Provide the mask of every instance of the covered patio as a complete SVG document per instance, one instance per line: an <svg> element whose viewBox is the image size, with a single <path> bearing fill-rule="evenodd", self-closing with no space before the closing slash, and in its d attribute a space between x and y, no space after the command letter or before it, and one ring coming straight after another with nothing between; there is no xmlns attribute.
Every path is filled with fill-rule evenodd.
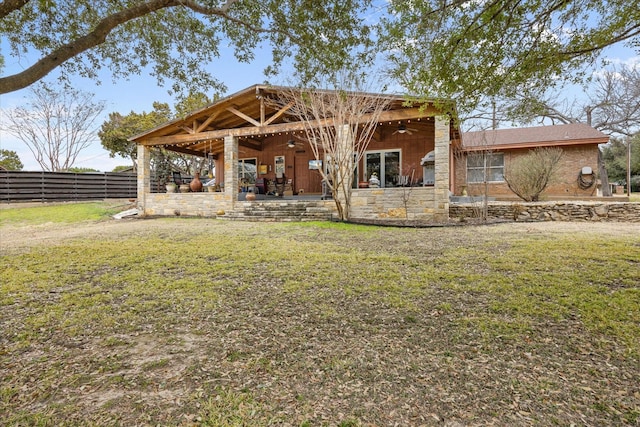
<svg viewBox="0 0 640 427"><path fill-rule="evenodd" d="M244 193L248 188L257 193L261 201L287 202L322 201L329 210L335 203L328 199L319 170L327 165L325 159L316 159L305 138L304 123L289 112L289 106L273 107L281 93L292 88L255 85L183 117L131 138L138 146L138 208L146 215L176 215L216 216L250 208ZM448 218L450 183L454 182L450 166L452 153L449 145L459 143L459 129L450 121L451 103L428 102L408 104L404 96L369 94L388 97L391 103L379 120L372 140L363 159L357 164L352 191L352 216L366 218L397 218L441 221ZM164 193L152 191L151 150L157 147L211 159L215 163L214 176L217 192ZM379 187L368 188L368 180L374 171L380 179ZM277 177L284 177L286 186L279 191L273 191ZM425 165L420 162L427 157L430 163Z"/></svg>

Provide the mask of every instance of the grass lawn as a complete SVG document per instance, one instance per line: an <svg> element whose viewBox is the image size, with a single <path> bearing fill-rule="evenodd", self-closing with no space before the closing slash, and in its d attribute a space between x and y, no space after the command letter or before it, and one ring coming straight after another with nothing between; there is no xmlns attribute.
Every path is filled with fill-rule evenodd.
<svg viewBox="0 0 640 427"><path fill-rule="evenodd" d="M94 206L34 207L17 215L13 209L0 209L0 425L128 426L133 425L225 426L552 425L640 425L640 224L568 223L527 223L423 229L384 228L326 223L249 223L189 218L112 220L107 216L118 207L101 203Z"/></svg>

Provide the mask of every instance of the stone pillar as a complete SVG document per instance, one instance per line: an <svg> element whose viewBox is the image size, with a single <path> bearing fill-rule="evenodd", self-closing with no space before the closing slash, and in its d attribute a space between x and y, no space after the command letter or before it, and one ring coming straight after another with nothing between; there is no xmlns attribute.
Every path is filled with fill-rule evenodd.
<svg viewBox="0 0 640 427"><path fill-rule="evenodd" d="M450 118L446 116L435 116L435 173L434 196L434 219L438 221L446 221L449 217L449 189L450 185L449 181L450 177Z"/></svg>
<svg viewBox="0 0 640 427"><path fill-rule="evenodd" d="M137 208L144 213L145 211L146 197L151 191L151 170L150 166L151 148L138 143L137 148Z"/></svg>
<svg viewBox="0 0 640 427"><path fill-rule="evenodd" d="M224 139L224 185L225 199L227 199L233 207L238 198L238 190L239 186L238 179L238 137L232 136L226 136Z"/></svg>

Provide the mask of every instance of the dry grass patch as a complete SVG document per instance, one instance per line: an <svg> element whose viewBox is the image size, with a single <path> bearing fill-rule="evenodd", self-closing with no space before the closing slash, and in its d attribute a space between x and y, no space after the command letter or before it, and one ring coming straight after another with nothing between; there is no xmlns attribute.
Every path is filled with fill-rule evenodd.
<svg viewBox="0 0 640 427"><path fill-rule="evenodd" d="M56 228L58 235L32 245L3 243L0 279L0 425L204 425L208 426L281 425L303 426L434 425L441 423L519 425L541 424L638 425L640 418L639 358L640 350L640 229L638 225L522 224L434 229L400 229L332 224L258 224L176 218L172 219L113 221L84 224L81 238ZM12 227L4 225L0 231L11 234Z"/></svg>

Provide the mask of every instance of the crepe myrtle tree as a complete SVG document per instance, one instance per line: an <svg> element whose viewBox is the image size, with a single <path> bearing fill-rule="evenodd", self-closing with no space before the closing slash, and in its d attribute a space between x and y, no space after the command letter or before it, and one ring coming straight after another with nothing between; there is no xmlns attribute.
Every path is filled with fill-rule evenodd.
<svg viewBox="0 0 640 427"><path fill-rule="evenodd" d="M326 186L331 190L340 220L345 221L349 219L351 203L351 192L356 165L361 161L377 127L381 113L389 107L392 98L386 96L357 89L364 87L362 81L357 77L347 72L343 72L336 78L328 79L328 85L338 88L333 90L317 89L292 89L282 91L277 98L268 100L280 108L288 108L288 113L304 124L304 135L302 139L308 143L316 160L323 162L324 166L319 171Z"/></svg>
<svg viewBox="0 0 640 427"><path fill-rule="evenodd" d="M93 94L68 87L53 87L41 82L30 88L30 93L24 105L3 111L2 129L11 134L25 143L42 169L46 171L65 171L72 168L81 151L89 147L96 139L96 121L105 108L105 101L94 101Z"/></svg>
<svg viewBox="0 0 640 427"><path fill-rule="evenodd" d="M103 0L71 0L49 1L8 0L0 3L0 34L10 47L3 53L24 63L33 57L38 57L22 71L0 78L0 93L6 93L30 86L54 70L60 69L62 78L79 75L96 79L100 70L106 67L114 79L150 72L162 87L167 79L172 82L172 92L183 93L192 90L226 89L209 71L214 68L210 64L220 57L222 49L230 45L237 60L248 63L254 59L254 52L271 48L272 61L265 71L268 76L276 74L282 63L291 61L297 77L303 80L311 80L322 72L355 64L366 66L372 31L366 23L366 12L371 0L327 0L322 2L305 0L149 0L130 2Z"/></svg>
<svg viewBox="0 0 640 427"><path fill-rule="evenodd" d="M563 154L562 149L557 147L540 147L529 151L529 153L515 160L505 172L504 178L509 188L519 197L527 202L538 201L541 193L555 180Z"/></svg>

